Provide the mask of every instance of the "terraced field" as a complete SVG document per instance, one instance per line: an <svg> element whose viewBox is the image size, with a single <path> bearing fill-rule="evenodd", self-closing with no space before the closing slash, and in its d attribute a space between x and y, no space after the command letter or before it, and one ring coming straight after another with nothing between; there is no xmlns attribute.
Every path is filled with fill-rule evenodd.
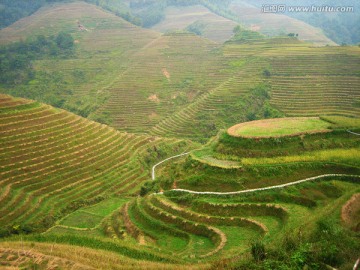
<svg viewBox="0 0 360 270"><path fill-rule="evenodd" d="M314 117L305 117L301 118L281 118L262 120L253 121L239 124L229 128L227 131L229 135L236 137L255 137L259 138L289 136L295 136L301 134L307 134L324 132L328 132L331 130L327 129L331 126L331 123L323 121L322 119Z"/></svg>
<svg viewBox="0 0 360 270"><path fill-rule="evenodd" d="M296 115L318 115L333 114L359 117L360 113L360 109L357 103L359 99L360 75L357 71L359 68L359 58L353 55L354 51L343 49L332 50L326 49L317 49L310 53L305 51L295 56L287 56L276 58L272 61L273 74L272 81L273 90L272 95L272 102L275 106L279 107L286 113L291 116ZM290 102L284 102L284 97L289 98Z"/></svg>
<svg viewBox="0 0 360 270"><path fill-rule="evenodd" d="M177 31L162 34L134 26L115 16L87 3L77 2L51 5L1 31L0 38L2 44L37 34L51 35L65 30L75 38L76 49L73 57L40 59L33 62L35 77L24 85L2 86L1 92L14 92L18 97L37 92L37 102L0 93L0 237L10 236L0 242L0 267L50 269L229 269L304 269L351 268L360 248L356 232L359 226L357 220L360 166L360 92L360 47L317 47L294 38L283 37L228 41L222 45L187 32ZM158 28L172 27L170 20L175 24L188 25L198 21L205 21L204 36L224 39L234 24L199 7L191 11L188 7L168 9L169 18ZM61 88L64 96L64 108L109 125L101 124L40 102L41 93L56 86ZM273 136L290 134L281 126L271 134L263 133L267 123L282 123L290 116L308 121L300 122L304 130L297 130L299 122L290 127L292 136ZM276 119L248 122L261 124L239 137L230 136L225 130L236 124L263 118ZM312 34L304 38L324 44L325 40L314 30ZM156 180L151 180L151 166L165 160L156 170ZM218 34L209 32L217 20L221 23ZM251 16L247 19L255 30L258 26ZM183 158L167 159L186 152ZM283 31L296 32L291 25ZM298 181L310 178L311 182Z"/></svg>
<svg viewBox="0 0 360 270"><path fill-rule="evenodd" d="M270 104L282 111L288 116L304 116L337 115L359 117L360 113L358 104L359 96L359 60L359 48L353 47L324 47L316 48L296 40L276 39L267 39L269 40L251 41L241 45L232 43L224 48L224 54L233 57L243 57L244 55L253 55L258 54L258 57L265 57L268 61L268 66L263 68L270 71L268 78L271 87L271 95Z"/></svg>
<svg viewBox="0 0 360 270"><path fill-rule="evenodd" d="M31 269L63 269L124 269L128 268L135 269L184 269L184 265L188 269L204 269L208 268L206 264L191 265L189 264L180 264L158 254L141 252L139 249L133 246L127 249L122 246L118 250L108 251L85 247L81 247L68 244L38 243L37 244L22 241L0 242L0 265L5 269L16 269L20 268ZM118 251L122 248L125 253L133 252L131 256L127 256Z"/></svg>
<svg viewBox="0 0 360 270"><path fill-rule="evenodd" d="M191 139L203 141L216 134L217 130L228 127L240 122L264 117L338 115L359 116L358 94L359 82L359 47L325 47L317 48L296 39L282 38L255 40L244 42L228 42L223 45L216 44L208 40L189 33L178 32L161 35L156 32L136 27L123 20L92 5L81 2L66 4L59 4L45 8L5 29L0 31L1 42L8 42L24 38L28 35L49 34L64 30L72 33L76 41L76 55L70 59L47 59L35 61L34 65L38 75L25 86L30 90L16 89L2 89L2 92L13 93L19 96L44 91L44 87L58 87L59 79L62 87L68 89L69 94L63 94L66 101L62 107L94 120L109 124L119 130L132 132ZM266 96L256 99L254 89L266 86ZM86 27L87 31L79 31L77 20Z"/></svg>
<svg viewBox="0 0 360 270"><path fill-rule="evenodd" d="M250 242L259 237L268 243L279 244L288 230L297 230L299 224L304 227L310 226L324 215L332 213L348 200L352 188L358 189L358 184L336 181L328 181L321 183L305 183L295 187L285 189L281 191L265 191L256 194L224 196L210 195L194 195L190 196L168 191L163 195L155 194L141 199L139 198L129 203L115 219L124 219L126 232L142 245L151 247L155 246L174 253L178 257L198 259L211 257L232 257L242 251L248 250ZM311 213L311 218L305 222L299 220Z"/></svg>
<svg viewBox="0 0 360 270"><path fill-rule="evenodd" d="M2 150L0 156L1 196L0 223L3 225L33 223L39 224L54 219L62 212L84 204L94 202L110 194L134 194L141 183L150 178L150 173L143 159L147 159L150 163L153 158L157 159L168 152L186 150L189 146L187 142L171 139L165 140L155 137L141 136L118 132L110 127L93 122L59 109L33 101L21 99L15 99L6 95L0 95L0 115L1 129L0 146ZM152 150L156 155L151 154Z"/></svg>
<svg viewBox="0 0 360 270"><path fill-rule="evenodd" d="M121 130L143 132L155 125L165 116L172 114L184 106L191 103L195 98L204 94L212 85L220 83L226 75L221 73L224 65L221 61L221 55L216 51L217 45L191 34L183 33L175 33L164 35L153 42L134 55L131 59L132 63L119 80L113 83L109 90L109 100L98 111L109 112L113 120L113 126ZM189 64L192 68L186 68Z"/></svg>
<svg viewBox="0 0 360 270"><path fill-rule="evenodd" d="M151 133L164 136L173 136L197 139L210 136L217 128L221 128L239 119L244 119L246 114L245 110L250 108L243 108L239 109L236 105L251 92L252 89L260 85L264 80L261 74L261 61L249 61L245 68L241 69L235 66L229 74L230 76L220 84L212 87L206 93L195 100L189 105L170 116L162 120L151 129ZM231 59L234 63L229 60L230 64L237 65L236 59ZM234 111L235 113L231 118L230 113ZM211 126L204 126L205 123ZM241 62L241 65L246 64ZM192 127L197 126L197 128Z"/></svg>

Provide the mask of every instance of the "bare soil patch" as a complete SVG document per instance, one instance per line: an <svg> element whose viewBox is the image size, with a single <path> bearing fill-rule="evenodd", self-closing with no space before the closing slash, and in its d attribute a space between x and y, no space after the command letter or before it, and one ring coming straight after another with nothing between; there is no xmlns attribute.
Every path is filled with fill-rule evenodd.
<svg viewBox="0 0 360 270"><path fill-rule="evenodd" d="M170 74L165 67L164 69L163 67L162 71L163 75L169 80L170 80Z"/></svg>
<svg viewBox="0 0 360 270"><path fill-rule="evenodd" d="M152 94L154 95L150 95L148 98L148 100L158 103L160 102L160 100L157 96L156 94Z"/></svg>
<svg viewBox="0 0 360 270"><path fill-rule="evenodd" d="M341 213L341 218L343 222L353 230L356 231L360 231L360 193L355 193L347 202L343 205Z"/></svg>

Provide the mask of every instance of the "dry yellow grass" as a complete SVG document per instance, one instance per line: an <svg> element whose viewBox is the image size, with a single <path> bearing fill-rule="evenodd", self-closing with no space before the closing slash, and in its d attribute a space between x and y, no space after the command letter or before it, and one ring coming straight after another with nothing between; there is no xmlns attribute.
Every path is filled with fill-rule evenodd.
<svg viewBox="0 0 360 270"><path fill-rule="evenodd" d="M26 255L28 257L33 259L32 263L36 263L36 258L43 258L43 263L45 258L50 262L57 262L59 266L64 265L72 266L72 269L150 269L158 270L165 269L206 269L210 266L205 264L191 265L186 264L180 265L176 265L131 259L114 253L101 250L96 250L88 248L75 246L49 243L9 242L0 243L0 255L6 253L14 253Z"/></svg>

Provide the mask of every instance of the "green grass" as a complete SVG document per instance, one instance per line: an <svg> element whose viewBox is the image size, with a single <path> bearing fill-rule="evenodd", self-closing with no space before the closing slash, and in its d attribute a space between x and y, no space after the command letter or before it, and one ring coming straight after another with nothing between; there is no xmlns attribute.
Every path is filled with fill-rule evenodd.
<svg viewBox="0 0 360 270"><path fill-rule="evenodd" d="M275 137L293 135L327 131L330 126L329 123L324 121L319 118L280 118L274 119L261 120L240 124L232 127L228 130L229 134L233 136L254 137Z"/></svg>
<svg viewBox="0 0 360 270"><path fill-rule="evenodd" d="M334 128L350 128L359 129L360 127L360 118L353 118L341 116L324 116L320 118L331 123Z"/></svg>
<svg viewBox="0 0 360 270"><path fill-rule="evenodd" d="M307 162L325 162L343 164L354 166L360 168L360 149L356 148L349 149L335 149L318 151L310 152L294 156L283 156L268 158L243 158L240 162L244 165L259 165L282 164L290 163Z"/></svg>
<svg viewBox="0 0 360 270"><path fill-rule="evenodd" d="M126 198L117 197L113 197L108 199L107 199L93 206L85 208L84 207L82 211L104 217L110 214L115 210L119 208L125 203L129 200Z"/></svg>
<svg viewBox="0 0 360 270"><path fill-rule="evenodd" d="M103 218L102 216L97 215L85 212L85 211L80 210L78 211L73 213L64 218L64 219L58 224L72 227L83 228L93 228L99 224Z"/></svg>
<svg viewBox="0 0 360 270"><path fill-rule="evenodd" d="M227 237L227 242L222 252L223 256L230 257L243 252L249 248L249 244L251 240L260 238L259 234L258 234L253 230L246 228L235 227L229 226L216 226L223 232L224 232Z"/></svg>
<svg viewBox="0 0 360 270"><path fill-rule="evenodd" d="M54 226L44 233L44 235L55 235L62 236L67 235L72 236L70 235L76 236L80 236L92 238L104 238L104 236L101 230L100 229L96 229L80 230L77 228L68 227L60 226Z"/></svg>

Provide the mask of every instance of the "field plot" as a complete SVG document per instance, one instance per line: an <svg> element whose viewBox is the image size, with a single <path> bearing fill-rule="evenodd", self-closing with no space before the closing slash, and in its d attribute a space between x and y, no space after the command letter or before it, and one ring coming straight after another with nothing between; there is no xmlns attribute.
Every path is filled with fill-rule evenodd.
<svg viewBox="0 0 360 270"><path fill-rule="evenodd" d="M324 121L319 118L276 118L278 119L260 120L239 124L232 127L228 129L229 135L237 137L239 136L244 137L266 137L293 136L305 134L330 131L328 128L331 124Z"/></svg>
<svg viewBox="0 0 360 270"><path fill-rule="evenodd" d="M354 55L356 48L333 48L324 48L297 50L294 56L286 55L273 58L271 65L273 74L271 81L273 90L271 103L283 111L290 116L302 116L335 115L358 117L360 116L360 109L357 104L360 97L358 90L360 86L359 62L359 58Z"/></svg>
<svg viewBox="0 0 360 270"><path fill-rule="evenodd" d="M227 75L220 72L225 67L221 60L221 56L217 51L218 46L193 34L183 33L172 33L164 35L147 46L143 48L130 59L132 63L119 79L108 88L109 94L109 99L104 105L100 107L97 113L108 112L113 120L113 126L120 130L139 132L147 132L150 128L158 123L167 116L171 115L191 103L197 98L207 93L208 89L214 85L220 84Z"/></svg>
<svg viewBox="0 0 360 270"><path fill-rule="evenodd" d="M298 229L299 225L308 228L313 228L314 224L331 213L331 217L339 220L339 216L335 214L348 199L353 190L359 189L359 184L327 180L326 182L308 183L286 189L274 191L264 191L256 194L227 196L207 195L185 195L180 192L167 191L164 195L156 194L131 202L127 212L130 218L127 222L127 232L137 230L137 234L132 236L144 245L151 246L155 245L162 249L169 250L184 258L206 258L210 256L217 257L230 257L241 252L248 250L250 243L256 239L261 239L270 245L278 245L288 232ZM198 237L207 238L202 240L202 245L196 246L199 241ZM305 222L299 220L305 216L309 217ZM169 239L166 243L162 239Z"/></svg>
<svg viewBox="0 0 360 270"><path fill-rule="evenodd" d="M1 196L0 223L4 225L32 223L36 227L49 226L59 217L80 207L100 201L106 196L112 194L133 194L142 182L150 178L148 166L141 158L146 158L148 163L154 162L168 151L180 151L189 147L187 142L172 139L164 140L155 137L139 136L118 132L111 128L50 106L23 99L15 99L6 95L0 95L0 115L1 129L0 146L1 150L0 157Z"/></svg>
<svg viewBox="0 0 360 270"><path fill-rule="evenodd" d="M271 87L270 96L270 104L274 107L283 112L287 116L310 116L333 115L355 117L359 118L360 114L360 110L358 105L360 76L359 71L359 55L360 49L356 47L314 47L310 45L293 38L274 38L270 39L253 40L240 43L230 42L224 46L224 55L228 57L240 59L248 59L255 56L264 60L263 69L267 73L266 77L267 81Z"/></svg>

